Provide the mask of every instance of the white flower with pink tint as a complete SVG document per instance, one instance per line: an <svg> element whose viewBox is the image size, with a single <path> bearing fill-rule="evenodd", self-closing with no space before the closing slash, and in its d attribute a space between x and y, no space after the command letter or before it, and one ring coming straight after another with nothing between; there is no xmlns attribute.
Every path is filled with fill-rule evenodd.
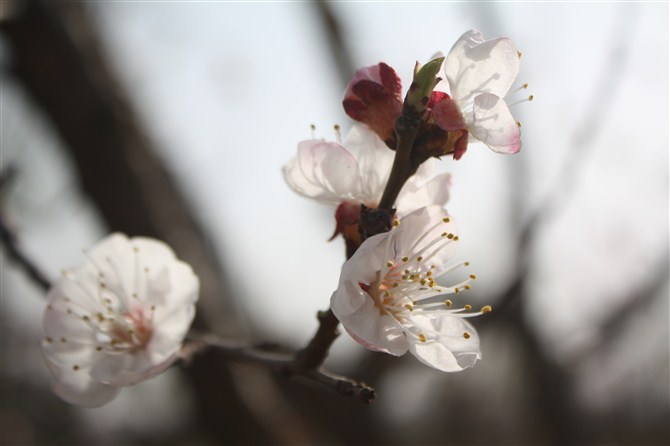
<svg viewBox="0 0 670 446"><path fill-rule="evenodd" d="M342 144L313 139L299 143L297 155L283 167L284 178L290 188L299 194L325 204L338 207L337 219L338 227L336 234L342 231L340 225L357 224L361 203L369 207L377 207L389 177L395 154L373 131L361 124L354 124ZM399 194L396 205L399 215L404 215L418 208L433 204L444 205L448 201L450 175L444 174L434 176L435 160L429 160L421 165L415 174L406 183Z"/></svg>
<svg viewBox="0 0 670 446"><path fill-rule="evenodd" d="M471 136L482 142L494 151L501 153L517 153L521 147L519 126L512 116L505 99L518 75L520 62L520 53L509 38L498 38L486 41L480 31L470 30L462 35L449 52L444 63L444 70L449 86L451 99L454 103L447 101L434 109L435 121L443 128L448 129L459 126L454 117L454 105L459 109ZM526 83L520 88L527 88ZM527 100L533 100L530 95Z"/></svg>
<svg viewBox="0 0 670 446"><path fill-rule="evenodd" d="M167 245L157 240L139 237L129 239L125 235L111 234L86 253L87 263L63 272L63 277L49 290L47 307L43 318L45 337L42 343L42 351L54 379L53 392L69 403L89 407L99 407L112 400L122 388L148 379L166 370L175 360L195 314L195 304L198 298L199 281L188 264L178 260Z"/></svg>
<svg viewBox="0 0 670 446"><path fill-rule="evenodd" d="M370 237L343 266L338 288L331 297L331 309L349 334L366 348L399 356L409 351L423 363L446 372L459 371L472 366L480 357L479 339L476 330L466 319L490 311L487 305L477 312L472 312L469 304L456 309L451 300L440 297L470 289L470 282L476 278L472 275L455 285L443 286L436 283L436 278L466 264L447 266L447 262L454 252L458 241L455 225L444 209L438 206L430 206L415 211L394 223L391 231Z"/></svg>

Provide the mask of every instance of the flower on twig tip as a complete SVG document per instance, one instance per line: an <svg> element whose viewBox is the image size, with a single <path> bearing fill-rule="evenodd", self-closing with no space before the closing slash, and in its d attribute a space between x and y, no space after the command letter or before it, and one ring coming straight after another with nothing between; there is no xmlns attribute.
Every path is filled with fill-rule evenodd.
<svg viewBox="0 0 670 446"><path fill-rule="evenodd" d="M62 273L63 277L49 290L47 307L43 319L45 337L42 343L42 352L55 381L53 387L55 393L69 403L89 407L100 407L115 398L121 388L146 380L164 371L174 362L195 314L195 303L198 299L199 281L189 265L176 259L174 253L166 244L154 239L138 237L130 239L121 234L111 234L86 253L87 263Z"/></svg>
<svg viewBox="0 0 670 446"><path fill-rule="evenodd" d="M465 319L490 311L488 306L477 312L469 312L471 307L452 308L452 302L437 297L469 289L474 275L456 285L440 286L435 281L436 277L460 267L463 263L448 267L445 262L452 256L458 241L455 225L444 209L438 206L430 206L415 211L396 222L390 232L369 237L343 266L338 288L331 297L331 309L348 333L366 348L399 356L409 351L422 363L446 372L459 371L471 366L481 357L477 332Z"/></svg>
<svg viewBox="0 0 670 446"><path fill-rule="evenodd" d="M482 142L494 151L500 153L517 153L521 147L519 124L513 119L505 99L519 72L520 54L509 38L498 38L486 41L480 31L470 30L462 35L449 52L444 63L444 70L450 91L450 99L443 104L437 103L434 111L436 123L446 130L454 126L456 120L460 121L455 125L460 127L464 121L471 136ZM456 159L463 155L463 150L454 154ZM530 95L527 100L533 100ZM461 114L459 118L457 111Z"/></svg>
<svg viewBox="0 0 670 446"><path fill-rule="evenodd" d="M353 78L348 84L343 102L343 107L346 113L353 119L367 125L384 141L392 147L395 145L394 126L402 111L403 103L401 92L401 81L394 69L382 62L376 65L362 68L356 71Z"/></svg>
<svg viewBox="0 0 670 446"><path fill-rule="evenodd" d="M298 146L298 153L283 168L284 179L291 188L299 194L325 204L339 207L336 213L337 227L334 236L345 232L348 226L356 235L361 203L374 208L378 205L390 174L395 155L374 132L360 124L355 124L351 129L342 144L313 139L301 142ZM450 177L448 174L433 175L435 165L432 160L421 165L415 174L406 182L399 195L395 207L401 216L421 207L432 204L444 205L448 201Z"/></svg>

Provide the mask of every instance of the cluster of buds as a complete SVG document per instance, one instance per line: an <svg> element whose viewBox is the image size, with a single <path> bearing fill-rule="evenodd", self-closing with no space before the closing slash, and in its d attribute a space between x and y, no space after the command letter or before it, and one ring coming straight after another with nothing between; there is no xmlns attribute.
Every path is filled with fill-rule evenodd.
<svg viewBox="0 0 670 446"><path fill-rule="evenodd" d="M335 207L336 228L333 238L342 233L347 245L348 260L342 269L338 287L331 297L331 310L351 336L366 348L398 356L410 351L420 362L443 371L458 371L473 365L481 356L477 332L466 319L491 311L490 305L474 312L470 304L459 306L446 296L470 289L474 274L455 284L441 287L436 280L443 275L469 263L448 264L460 239L454 221L444 208L449 198L450 175L433 175L436 159L450 155L457 161L464 155L470 143L481 142L497 153L513 154L520 150L520 124L513 119L505 99L516 80L521 54L508 38L485 40L479 31L471 30L461 36L446 57L437 57L422 66L416 64L413 80L403 100L401 79L385 62L358 70L347 87L343 102L344 111L356 122L341 143L313 139L299 143L297 155L282 169L286 182L297 193ZM371 227L365 217L371 214L388 218L388 223Z"/></svg>

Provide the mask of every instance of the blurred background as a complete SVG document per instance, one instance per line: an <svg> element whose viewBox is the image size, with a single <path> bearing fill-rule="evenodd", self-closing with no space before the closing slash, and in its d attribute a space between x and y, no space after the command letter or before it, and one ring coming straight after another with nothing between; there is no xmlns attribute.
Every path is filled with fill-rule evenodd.
<svg viewBox="0 0 670 446"><path fill-rule="evenodd" d="M194 267L204 283L197 325L233 338L275 342L294 349L303 346L317 327L316 312L327 307L345 255L342 240L326 243L334 228L333 210L293 194L283 181L280 170L316 125L316 136L334 140L333 125L351 126L340 105L344 88L355 69L383 61L396 68L407 88L414 63L448 51L462 32L476 27L488 38L509 36L523 54L518 84L527 83L536 100L511 107L522 125L523 150L516 156L501 156L474 144L460 162L444 159L440 168L453 174L452 198L447 207L459 223L462 243L456 259L470 261L479 278L467 302L492 305L495 312L474 320L482 339L483 361L463 373L446 374L427 368L410 356L399 359L367 351L344 335L337 340L326 364L331 370L358 378L376 387L377 399L370 407L313 384L277 378L261 368L228 362L210 354L198 358L190 368L174 368L158 378L127 389L105 408L90 410L66 405L50 392L50 378L39 352L44 293L14 262L4 239L2 253L0 443L10 445L67 444L668 444L670 440L668 252L668 3L281 3L27 2L3 0L0 4L0 67L1 219L19 245L49 279L80 261L81 251L112 231L161 238Z"/></svg>

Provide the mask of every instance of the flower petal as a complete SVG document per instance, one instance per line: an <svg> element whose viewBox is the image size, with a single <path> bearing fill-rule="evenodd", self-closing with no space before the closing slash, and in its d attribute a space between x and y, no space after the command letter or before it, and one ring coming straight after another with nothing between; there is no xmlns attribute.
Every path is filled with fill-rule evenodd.
<svg viewBox="0 0 670 446"><path fill-rule="evenodd" d="M464 108L464 104L468 104L477 95L483 93L490 93L501 97L505 96L516 79L519 69L519 57L517 49L509 38L498 38L486 41L481 33L476 30L470 30L462 35L452 48L444 63L446 76L449 82L452 97Z"/></svg>
<svg viewBox="0 0 670 446"><path fill-rule="evenodd" d="M403 355L408 350L408 343L406 338L398 324L392 317L385 315L381 317L379 311L375 306L372 298L368 297L360 308L356 311L346 316L342 316L338 318L352 338L370 350L388 353L397 356Z"/></svg>
<svg viewBox="0 0 670 446"><path fill-rule="evenodd" d="M409 351L423 363L439 370L447 372L455 372L473 366L477 360L481 358L478 335L474 327L465 320L456 316L442 316L436 315L431 317L425 316L416 316L412 318L412 323L419 327L423 327L429 331L440 333L433 337L429 336L428 341L424 342L417 340L410 341ZM466 332L468 337L463 337Z"/></svg>
<svg viewBox="0 0 670 446"><path fill-rule="evenodd" d="M419 208L431 205L436 205L443 206L449 201L449 191L451 180L451 174L441 174L424 183L419 183L413 176L404 185L398 197L397 204L397 211L400 216L406 215Z"/></svg>
<svg viewBox="0 0 670 446"><path fill-rule="evenodd" d="M425 248L436 239L443 238L445 242L428 249L423 255L424 259L430 257L430 263L436 266L433 274L437 277L443 273L447 260L452 257L456 250L457 243L452 239L447 239L441 235L445 233L458 234L456 225L445 209L440 206L434 205L421 208L402 218L400 226L395 231L395 241L394 246L397 256L412 256Z"/></svg>
<svg viewBox="0 0 670 446"><path fill-rule="evenodd" d="M519 127L511 114L507 105L503 99L491 94L483 94L476 97L474 101L473 114L473 119L469 129L474 137L481 141L494 151L500 153L512 154L517 152L521 149L520 131Z"/></svg>
<svg viewBox="0 0 670 446"><path fill-rule="evenodd" d="M310 140L299 143L297 155L282 169L285 180L292 189L299 194L309 198L313 198L325 204L336 205L346 199L350 199L358 195L358 172L356 158L348 151L338 144L317 140Z"/></svg>
<svg viewBox="0 0 670 446"><path fill-rule="evenodd" d="M108 385L92 380L86 369L74 370L62 367L48 361L46 362L54 378L53 390L55 394L68 403L91 408L100 407L112 400L117 396L120 390L118 387Z"/></svg>
<svg viewBox="0 0 670 446"><path fill-rule="evenodd" d="M395 156L395 152L388 148L384 142L373 132L363 125L355 124L348 133L343 143L344 147L356 158L360 185L360 191L353 197L367 205L377 205L388 180Z"/></svg>

